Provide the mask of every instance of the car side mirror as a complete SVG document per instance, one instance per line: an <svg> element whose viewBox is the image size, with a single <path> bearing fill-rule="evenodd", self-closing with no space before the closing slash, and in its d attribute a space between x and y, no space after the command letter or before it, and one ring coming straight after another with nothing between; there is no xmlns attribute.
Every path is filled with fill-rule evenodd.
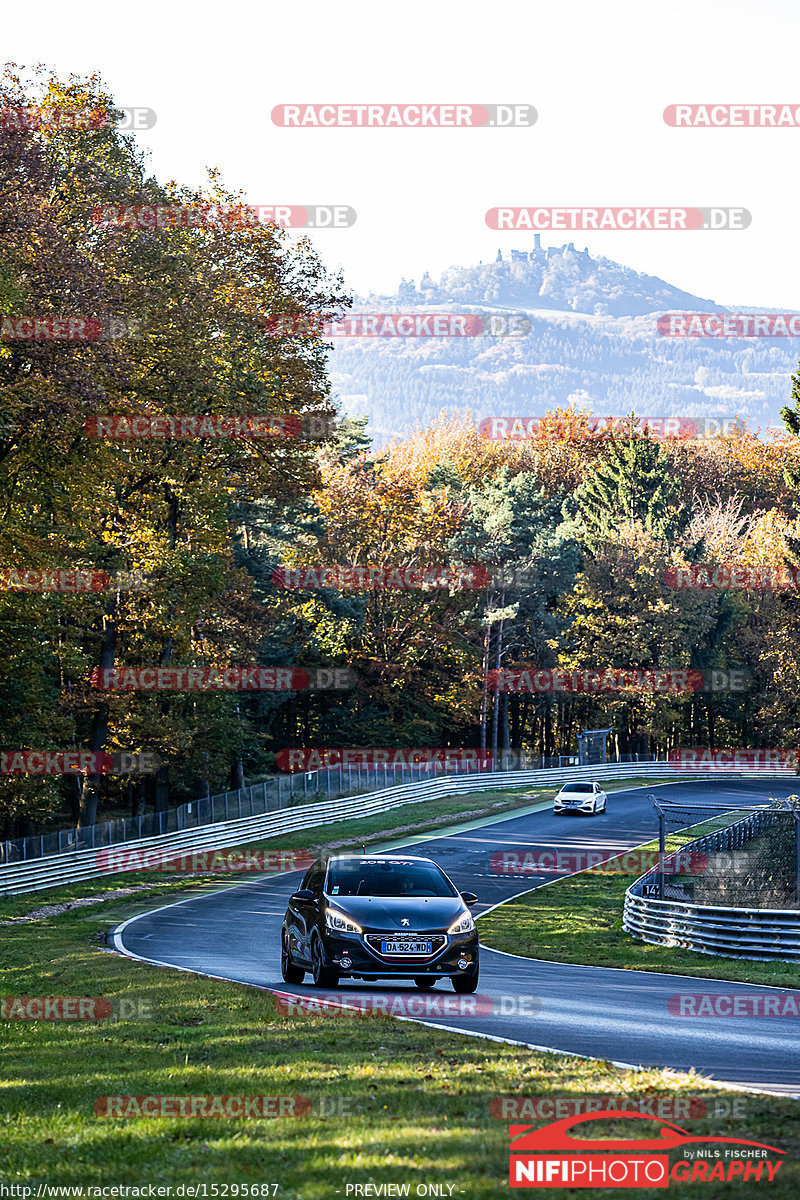
<svg viewBox="0 0 800 1200"><path fill-rule="evenodd" d="M315 900L315 893L310 889L306 888L302 888L291 895L290 900L301 902L310 902Z"/></svg>
<svg viewBox="0 0 800 1200"><path fill-rule="evenodd" d="M478 900L478 896L476 894L469 891L464 891L460 893L461 897L466 904L471 905L475 904Z"/></svg>

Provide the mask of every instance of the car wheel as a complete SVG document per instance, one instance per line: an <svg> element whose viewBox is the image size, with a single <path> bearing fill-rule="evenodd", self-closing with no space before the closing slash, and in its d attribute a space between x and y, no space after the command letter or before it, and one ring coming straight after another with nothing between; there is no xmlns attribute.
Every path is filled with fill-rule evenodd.
<svg viewBox="0 0 800 1200"><path fill-rule="evenodd" d="M477 989L479 976L479 969L477 963L473 970L460 975L451 977L452 985L455 992L459 994L466 994L473 993Z"/></svg>
<svg viewBox="0 0 800 1200"><path fill-rule="evenodd" d="M428 990L432 988L437 981L437 978L427 977L415 977L414 980L416 987L422 990Z"/></svg>
<svg viewBox="0 0 800 1200"><path fill-rule="evenodd" d="M327 964L325 953L320 938L316 937L312 943L311 950L312 972L314 985L320 987L335 988L339 982L339 973Z"/></svg>
<svg viewBox="0 0 800 1200"><path fill-rule="evenodd" d="M283 935L281 949L281 972L283 980L288 983L295 984L302 983L305 977L306 971L294 965L285 936Z"/></svg>

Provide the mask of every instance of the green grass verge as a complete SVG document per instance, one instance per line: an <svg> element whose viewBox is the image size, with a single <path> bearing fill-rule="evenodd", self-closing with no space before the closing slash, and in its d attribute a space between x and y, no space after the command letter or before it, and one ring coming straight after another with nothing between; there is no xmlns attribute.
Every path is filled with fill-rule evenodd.
<svg viewBox="0 0 800 1200"><path fill-rule="evenodd" d="M480 917L480 941L488 947L523 956L567 963L681 974L739 982L797 988L800 984L797 963L753 962L706 955L681 948L650 945L623 931L622 917L625 892L635 877L613 867L619 861L614 858L600 870L591 870L546 884ZM667 839L666 850L677 850L688 841L732 821L734 817L721 817L697 827L691 834L675 835ZM645 849L658 851L657 840L646 844Z"/></svg>
<svg viewBox="0 0 800 1200"><path fill-rule="evenodd" d="M175 1185L278 1184L278 1200L335 1200L349 1184L411 1184L453 1184L453 1196L493 1197L507 1189L507 1122L490 1116L490 1102L497 1097L702 1097L713 1107L723 1101L739 1103L744 1115L677 1121L698 1134L745 1137L786 1149L788 1159L768 1191L773 1200L789 1200L800 1189L798 1102L766 1096L732 1096L688 1075L673 1077L661 1071L628 1072L603 1063L547 1054L442 1032L381 1016L309 1015L290 1017L278 1012L273 997L254 989L133 962L101 950L100 939L107 925L105 910L79 909L3 930L2 989L3 996L101 996L146 1001L154 1014L151 1020L90 1022L0 1021L0 1078L4 1126L0 1157L0 1182L32 1186ZM312 1099L313 1115L295 1119L104 1119L94 1114L95 1099L107 1095L302 1095ZM632 1136L629 1125L603 1123L603 1135ZM135 900L114 901L116 920L132 914ZM698 1184L673 1185L674 1193L689 1199L699 1194ZM640 1189L635 1195L657 1199L662 1190ZM723 1193L707 1186L701 1194L709 1199ZM323 1097L332 1116L318 1115ZM527 1194L552 1196L552 1190L533 1189Z"/></svg>

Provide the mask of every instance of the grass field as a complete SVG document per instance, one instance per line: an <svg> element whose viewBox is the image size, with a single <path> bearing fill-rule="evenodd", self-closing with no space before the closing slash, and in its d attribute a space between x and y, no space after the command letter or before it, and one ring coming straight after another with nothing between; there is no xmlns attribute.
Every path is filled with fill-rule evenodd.
<svg viewBox="0 0 800 1200"><path fill-rule="evenodd" d="M699 1097L708 1100L712 1115L679 1123L698 1133L749 1138L777 1145L792 1156L800 1152L797 1102L753 1095L734 1097L689 1076L674 1077L660 1071L628 1072L603 1064L465 1037L379 1016L307 1015L290 1017L278 1012L274 998L260 990L152 967L103 952L101 938L109 922L123 920L133 910L134 898L113 900L107 910L80 909L3 929L3 996L101 996L145 1003L154 1016L139 1021L1 1021L0 1083L4 1124L0 1161L0 1182L78 1186L206 1183L216 1185L277 1183L282 1200L335 1200L349 1184L411 1183L453 1184L453 1195L488 1197L507 1187L507 1123L490 1115L490 1102L497 1097ZM228 1118L105 1118L95 1115L94 1102L103 1095L219 1095L308 1096L312 1115L281 1120ZM800 1180L795 1163L786 1161L768 1193L777 1200L796 1195ZM713 1116L715 1105L737 1101L745 1116ZM603 1122L603 1133L632 1136L627 1127ZM698 1184L672 1185L677 1195L696 1196ZM659 1190L636 1190L637 1197L662 1194ZM702 1196L722 1195L709 1185Z"/></svg>

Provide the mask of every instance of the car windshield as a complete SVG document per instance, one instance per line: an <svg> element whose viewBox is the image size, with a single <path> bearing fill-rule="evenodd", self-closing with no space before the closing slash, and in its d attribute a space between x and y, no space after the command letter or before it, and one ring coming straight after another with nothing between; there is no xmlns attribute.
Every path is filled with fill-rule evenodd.
<svg viewBox="0 0 800 1200"><path fill-rule="evenodd" d="M434 865L404 860L368 860L330 862L326 891L330 896L429 897L450 897L458 894L438 867Z"/></svg>
<svg viewBox="0 0 800 1200"><path fill-rule="evenodd" d="M575 783L564 787L561 791L570 792L593 792L593 785L586 783Z"/></svg>

